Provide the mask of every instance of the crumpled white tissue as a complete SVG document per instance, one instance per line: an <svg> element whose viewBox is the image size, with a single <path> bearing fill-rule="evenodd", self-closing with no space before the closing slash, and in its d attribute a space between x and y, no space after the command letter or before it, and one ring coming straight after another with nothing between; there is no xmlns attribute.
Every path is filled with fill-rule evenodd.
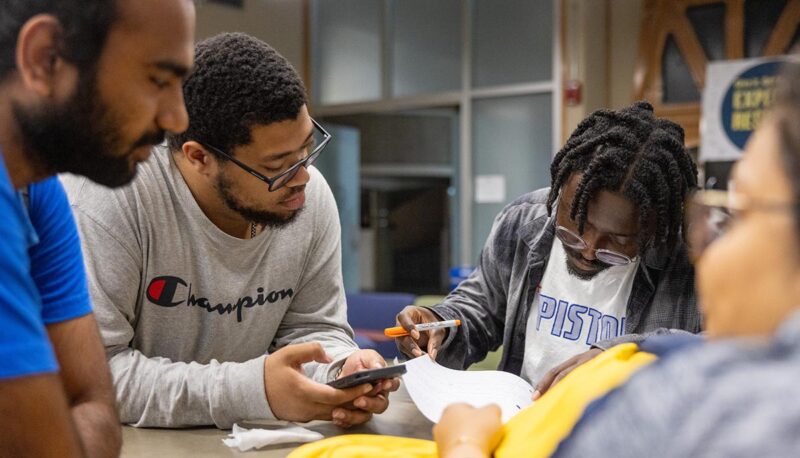
<svg viewBox="0 0 800 458"><path fill-rule="evenodd" d="M303 443L317 441L325 437L321 434L299 426L290 424L286 427L278 429L247 429L234 424L231 433L227 439L222 439L225 445L232 448L239 448L240 452L271 445L289 443Z"/></svg>

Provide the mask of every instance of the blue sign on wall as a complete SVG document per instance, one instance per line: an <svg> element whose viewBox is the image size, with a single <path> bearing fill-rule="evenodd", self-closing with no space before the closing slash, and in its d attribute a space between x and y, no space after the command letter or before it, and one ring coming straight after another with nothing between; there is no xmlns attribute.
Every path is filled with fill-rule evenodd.
<svg viewBox="0 0 800 458"><path fill-rule="evenodd" d="M724 97L721 109L721 121L727 136L738 148L742 149L764 114L774 101L776 76L780 69L780 61L772 61L758 64L740 73L730 84Z"/></svg>

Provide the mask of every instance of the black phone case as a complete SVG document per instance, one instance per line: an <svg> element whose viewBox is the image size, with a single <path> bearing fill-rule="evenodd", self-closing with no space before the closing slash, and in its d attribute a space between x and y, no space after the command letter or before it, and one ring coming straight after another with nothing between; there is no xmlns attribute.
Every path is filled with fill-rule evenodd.
<svg viewBox="0 0 800 458"><path fill-rule="evenodd" d="M329 382L328 385L337 389L348 388L366 383L374 382L374 381L396 377L405 373L406 369L405 365L399 364L401 365L390 366L382 368L374 369L358 372L336 380Z"/></svg>

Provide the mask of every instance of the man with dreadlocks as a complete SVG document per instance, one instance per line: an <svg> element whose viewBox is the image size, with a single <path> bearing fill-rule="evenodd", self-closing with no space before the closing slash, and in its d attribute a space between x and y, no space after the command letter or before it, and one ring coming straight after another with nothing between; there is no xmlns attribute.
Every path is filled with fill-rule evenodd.
<svg viewBox="0 0 800 458"><path fill-rule="evenodd" d="M699 333L701 321L696 305L693 275L682 234L684 203L688 193L697 187L697 169L683 145L683 129L673 122L655 117L651 105L642 101L620 111L598 110L581 122L551 165L552 187L528 193L511 203L497 216L474 273L457 287L442 303L430 308L407 306L396 319L411 335L398 341L399 348L408 355L421 356L424 349L441 364L463 370L503 344L504 352L498 369L520 375L537 387L536 397L578 365L614 344L638 340L637 334L669 332L669 328ZM459 318L462 327L421 333L413 329L414 324Z"/></svg>

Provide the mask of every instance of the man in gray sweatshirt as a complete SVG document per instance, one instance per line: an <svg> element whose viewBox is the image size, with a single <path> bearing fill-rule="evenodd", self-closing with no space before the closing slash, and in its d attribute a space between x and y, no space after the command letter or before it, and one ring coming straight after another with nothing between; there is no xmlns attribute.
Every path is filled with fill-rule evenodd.
<svg viewBox="0 0 800 458"><path fill-rule="evenodd" d="M241 420L278 419L298 421L327 418L344 427L364 422L388 406L388 392L397 389L397 379L338 391L324 383L359 370L386 365L374 351L358 350L346 320L346 307L342 285L339 218L332 194L322 175L311 165L331 138L308 114L304 85L290 64L267 44L243 34L223 34L196 45L195 68L183 85L190 125L184 134L169 136L169 148L158 147L130 187L112 191L75 177L63 177L80 230L90 279L90 288L115 385L121 420L138 426L174 427L211 424L224 429Z"/></svg>

